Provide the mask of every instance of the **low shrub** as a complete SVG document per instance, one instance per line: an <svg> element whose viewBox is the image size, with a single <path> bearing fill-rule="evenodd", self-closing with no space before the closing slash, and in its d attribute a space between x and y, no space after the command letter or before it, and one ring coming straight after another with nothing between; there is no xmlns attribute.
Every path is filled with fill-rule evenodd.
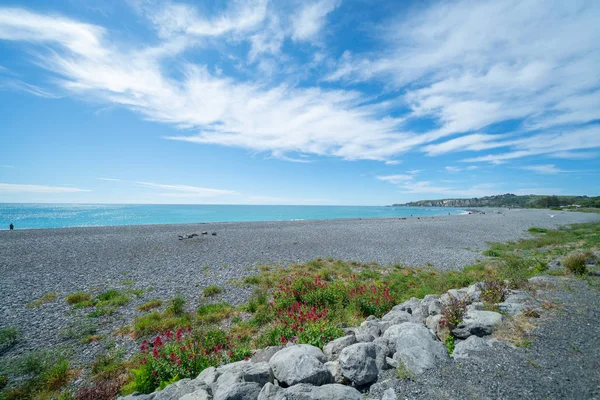
<svg viewBox="0 0 600 400"><path fill-rule="evenodd" d="M102 293L96 297L97 301L95 305L99 307L104 306L117 306L115 307L122 306L128 304L130 300L129 296L125 293L116 289L112 289Z"/></svg>
<svg viewBox="0 0 600 400"><path fill-rule="evenodd" d="M91 299L91 295L89 293L81 292L76 292L78 293L74 293L67 296L66 300L68 304L75 305L85 302L87 302Z"/></svg>
<svg viewBox="0 0 600 400"><path fill-rule="evenodd" d="M49 351L35 351L28 354L15 361L13 365L13 371L15 374L28 377L27 379L18 386L11 389L11 394L6 398L33 398L34 394L44 391L56 391L63 387L72 379L74 375L70 369L70 364L64 354L58 351Z"/></svg>
<svg viewBox="0 0 600 400"><path fill-rule="evenodd" d="M202 293L203 297L213 297L223 292L223 289L215 285L211 285L203 289Z"/></svg>
<svg viewBox="0 0 600 400"><path fill-rule="evenodd" d="M143 340L141 347L142 358L137 368L133 370L134 380L123 389L124 394L136 391L143 393L150 393L159 388L163 388L174 381L185 378L195 378L204 369L211 366L217 366L223 363L239 361L249 357L253 354L244 340L227 336L225 332L218 329L213 329L194 331L190 328L186 330L180 329L174 334L170 331L156 337L152 343Z"/></svg>
<svg viewBox="0 0 600 400"><path fill-rule="evenodd" d="M528 229L528 232L533 233L548 233L549 230L545 228L536 227L532 227Z"/></svg>
<svg viewBox="0 0 600 400"><path fill-rule="evenodd" d="M589 257L584 252L576 251L569 254L563 258L561 264L568 270L572 273L578 275L583 275L587 273L586 260Z"/></svg>
<svg viewBox="0 0 600 400"><path fill-rule="evenodd" d="M0 329L0 349L16 344L18 341L19 329L15 327L8 327L6 328Z"/></svg>
<svg viewBox="0 0 600 400"><path fill-rule="evenodd" d="M177 295L170 301L169 306L167 310L167 312L174 316L175 316L179 317L184 315L185 313L185 306L186 300L183 296L179 295Z"/></svg>
<svg viewBox="0 0 600 400"><path fill-rule="evenodd" d="M466 312L467 307L468 303L467 299L463 299L455 297L450 294L449 299L446 303L442 305L441 314L445 323L451 326L451 327L455 327L461 323Z"/></svg>
<svg viewBox="0 0 600 400"><path fill-rule="evenodd" d="M485 305L489 307L501 302L504 301L507 289L506 284L501 280L497 278L490 278L482 283L480 286L481 292L481 298Z"/></svg>

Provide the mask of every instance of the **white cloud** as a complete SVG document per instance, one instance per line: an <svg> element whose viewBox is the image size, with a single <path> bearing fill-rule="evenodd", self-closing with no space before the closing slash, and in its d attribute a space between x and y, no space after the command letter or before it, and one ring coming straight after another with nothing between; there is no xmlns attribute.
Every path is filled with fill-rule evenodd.
<svg viewBox="0 0 600 400"><path fill-rule="evenodd" d="M292 17L292 40L309 40L314 39L324 26L327 15L338 7L340 6L341 0L319 0L317 1L304 3L303 7L297 12L297 16Z"/></svg>
<svg viewBox="0 0 600 400"><path fill-rule="evenodd" d="M438 2L429 7L415 6L413 11L389 25L385 35L387 44L384 50L356 55L345 53L340 59L336 70L328 76L329 80L357 81L378 80L395 89L407 86L406 99L412 110L411 119L432 118L440 125L429 133L423 143L451 135L468 134L443 143L425 146L424 150L431 156L453 151L482 151L508 145L490 135L469 133L497 123L525 119L518 136L527 136L538 129L580 124L600 119L600 77L592 66L600 64L600 51L597 44L600 39L600 3L595 1L528 0L476 1L463 0L452 2Z"/></svg>
<svg viewBox="0 0 600 400"><path fill-rule="evenodd" d="M467 187L456 187L442 186L430 181L412 181L401 184L399 187L401 193L410 194L427 194L451 197L480 197L498 193L500 192L494 184L480 184Z"/></svg>
<svg viewBox="0 0 600 400"><path fill-rule="evenodd" d="M478 169L478 166L469 166L464 168L462 167L450 166L446 166L445 169L447 172L452 173L457 173L463 171L469 171L473 170Z"/></svg>
<svg viewBox="0 0 600 400"><path fill-rule="evenodd" d="M82 189L73 187L51 186L41 185L19 184L14 184L0 183L0 192L17 193L65 193L86 192L90 192L90 190Z"/></svg>
<svg viewBox="0 0 600 400"><path fill-rule="evenodd" d="M449 172L453 173L462 171L462 168L451 166L446 166L445 169L448 173Z"/></svg>
<svg viewBox="0 0 600 400"><path fill-rule="evenodd" d="M238 194L234 191L199 187L195 186L172 184L161 184L149 182L137 181L135 183L141 186L161 190L173 191L176 193L162 193L163 196L178 197L187 197L192 196L207 197Z"/></svg>
<svg viewBox="0 0 600 400"><path fill-rule="evenodd" d="M0 8L0 39L17 41L32 46L36 64L53 74L53 90L29 88L31 93L73 94L87 100L128 108L153 121L171 124L186 131L167 137L185 142L233 146L267 153L291 161L305 161L296 154L335 156L350 160L363 159L384 161L393 165L398 155L419 147L431 157L455 151L481 151L506 148L504 153L471 157L466 160L499 163L515 158L541 154L560 157L599 147L598 139L577 137L574 132L585 130L573 125L597 119L600 78L591 67L600 63L598 16L600 3L588 1L563 2L559 0L460 1L422 6L396 20L384 33L389 46L366 55L345 54L330 79L353 81L377 78L393 89L404 87L402 97L384 101L353 90L332 88L331 84L309 87L296 84L300 79L292 64L281 68L286 56L279 53L287 37L297 46L318 42L330 14L341 2L330 0L295 3L291 8L267 0L235 1L216 14L195 6L168 1L132 0L158 31L158 38L152 46L124 42L119 33L57 15L46 15L15 8ZM248 63L254 66L253 74L271 75L288 74L282 81L249 79L243 55L231 63L242 72L235 79L226 76L228 70L189 62L185 52L192 46L213 47L223 54L227 44L237 48L242 41L248 43ZM478 133L493 124L525 118L525 123L510 135ZM424 133L410 132L409 125L423 119L435 121L436 128ZM326 65L327 50L319 48L318 65ZM397 116L397 104L410 107L408 115ZM529 139L550 140L551 145L541 147ZM564 132L554 133L566 124Z"/></svg>
<svg viewBox="0 0 600 400"><path fill-rule="evenodd" d="M585 126L587 127L568 129L563 129L557 132L539 134L519 139L503 142L497 142L501 147L510 146L512 151L465 159L464 162L481 162L502 163L514 159L531 156L544 155L551 157L555 155L559 158L579 158L576 150L591 149L600 147L600 125Z"/></svg>
<svg viewBox="0 0 600 400"><path fill-rule="evenodd" d="M96 179L105 181L120 182L121 180L122 179L111 178L107 178L99 177Z"/></svg>
<svg viewBox="0 0 600 400"><path fill-rule="evenodd" d="M15 168L14 166L6 165L0 165L1 168L7 168L11 169Z"/></svg>
<svg viewBox="0 0 600 400"><path fill-rule="evenodd" d="M521 169L527 170L535 172L542 174L555 174L567 172L558 168L553 164L544 164L542 165L534 165L521 167Z"/></svg>
<svg viewBox="0 0 600 400"><path fill-rule="evenodd" d="M404 182L411 181L414 179L414 175L410 174L395 174L397 175L377 176L376 179L394 184L398 184Z"/></svg>
<svg viewBox="0 0 600 400"><path fill-rule="evenodd" d="M254 29L262 23L267 13L268 0L248 0L231 2L229 8L223 11L220 15L209 18L199 15L197 8L189 5L172 2L139 1L137 5L149 18L155 25L160 35L167 38L175 35L206 36L218 36L230 33L240 33Z"/></svg>

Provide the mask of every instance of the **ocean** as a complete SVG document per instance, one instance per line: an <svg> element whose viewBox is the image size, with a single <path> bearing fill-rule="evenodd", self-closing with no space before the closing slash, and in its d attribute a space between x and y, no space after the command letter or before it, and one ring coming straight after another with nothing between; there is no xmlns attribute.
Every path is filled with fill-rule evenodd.
<svg viewBox="0 0 600 400"><path fill-rule="evenodd" d="M131 225L197 223L210 222L279 221L312 220L358 218L379 218L460 214L465 211L454 208L394 207L376 206L295 206L273 205L119 205L97 204L14 204L0 203L0 230L6 230L12 222L17 229Z"/></svg>

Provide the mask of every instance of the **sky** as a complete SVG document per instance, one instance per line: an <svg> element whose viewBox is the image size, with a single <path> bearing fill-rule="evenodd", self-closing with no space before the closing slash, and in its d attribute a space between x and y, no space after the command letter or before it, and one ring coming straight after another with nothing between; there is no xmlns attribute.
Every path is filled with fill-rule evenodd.
<svg viewBox="0 0 600 400"><path fill-rule="evenodd" d="M193 1L145 0L32 0L22 1L0 0L0 202L89 203L273 204L383 205L423 199L473 197L505 193L600 195L600 2L596 0L491 0L465 1L269 0Z"/></svg>

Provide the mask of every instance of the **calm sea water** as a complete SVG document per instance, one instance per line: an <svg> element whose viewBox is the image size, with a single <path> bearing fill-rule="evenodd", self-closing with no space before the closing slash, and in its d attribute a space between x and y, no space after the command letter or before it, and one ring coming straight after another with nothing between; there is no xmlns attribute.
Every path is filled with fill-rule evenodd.
<svg viewBox="0 0 600 400"><path fill-rule="evenodd" d="M451 208L387 207L379 206L294 206L228 205L119 205L67 204L0 204L0 229L8 229L10 223L14 224L16 229L128 225L215 222L274 221L309 220L355 218L373 218L444 215L451 214L461 214L463 210Z"/></svg>

